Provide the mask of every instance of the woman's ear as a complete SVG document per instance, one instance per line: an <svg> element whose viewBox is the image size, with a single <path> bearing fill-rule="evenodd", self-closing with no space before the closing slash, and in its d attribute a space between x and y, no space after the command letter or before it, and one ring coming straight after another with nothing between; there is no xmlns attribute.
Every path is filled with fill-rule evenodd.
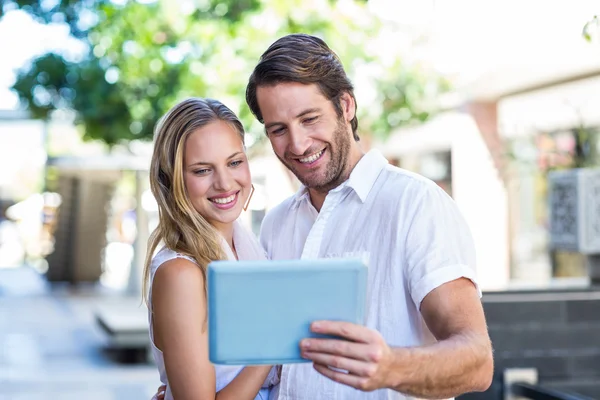
<svg viewBox="0 0 600 400"><path fill-rule="evenodd" d="M340 102L344 118L348 123L355 117L356 109L355 100L348 92L344 92L340 97Z"/></svg>

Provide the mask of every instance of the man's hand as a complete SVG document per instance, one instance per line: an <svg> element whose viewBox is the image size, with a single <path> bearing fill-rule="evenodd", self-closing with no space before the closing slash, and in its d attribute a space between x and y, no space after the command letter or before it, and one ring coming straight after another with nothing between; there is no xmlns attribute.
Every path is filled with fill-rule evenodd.
<svg viewBox="0 0 600 400"><path fill-rule="evenodd" d="M316 321L311 324L311 332L341 337L348 340L337 339L315 338L301 340L300 347L302 357L312 360L315 369L323 375L337 382L365 391L370 391L386 387L386 379L393 361L392 351L383 338L377 331L358 325L345 322L323 321ZM347 371L347 373L334 370L329 367Z"/></svg>
<svg viewBox="0 0 600 400"><path fill-rule="evenodd" d="M164 400L166 388L166 385L162 385L157 389L157 393L153 396L151 400Z"/></svg>

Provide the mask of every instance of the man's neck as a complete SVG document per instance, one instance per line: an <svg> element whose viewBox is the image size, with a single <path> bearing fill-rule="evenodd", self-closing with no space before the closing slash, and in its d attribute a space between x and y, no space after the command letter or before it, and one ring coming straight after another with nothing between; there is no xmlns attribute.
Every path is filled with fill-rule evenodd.
<svg viewBox="0 0 600 400"><path fill-rule="evenodd" d="M314 189L308 189L311 203L319 213L324 203L326 197L329 191L321 192Z"/></svg>
<svg viewBox="0 0 600 400"><path fill-rule="evenodd" d="M334 189L340 185L348 179L349 179L350 175L360 160L365 154L363 150L357 144L354 146L352 146L352 150L348 160L347 166L343 174L344 178L339 183L337 186L330 188L326 190L320 190L312 188L308 188L311 203L319 213L330 190Z"/></svg>

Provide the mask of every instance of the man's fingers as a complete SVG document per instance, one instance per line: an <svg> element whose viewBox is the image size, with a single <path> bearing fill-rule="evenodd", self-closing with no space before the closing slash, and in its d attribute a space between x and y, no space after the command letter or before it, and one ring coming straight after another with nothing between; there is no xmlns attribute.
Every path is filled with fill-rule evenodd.
<svg viewBox="0 0 600 400"><path fill-rule="evenodd" d="M373 390L369 387L367 378L361 377L346 373L337 371L331 369L325 365L317 364L313 364L313 366L318 372L332 380L336 382L344 384L355 388L360 390L367 391Z"/></svg>
<svg viewBox="0 0 600 400"><path fill-rule="evenodd" d="M330 339L324 339L313 338L301 340L301 351L305 351L313 353L326 353L364 361L378 361L375 353L376 353L372 346L360 343L351 342L346 340Z"/></svg>
<svg viewBox="0 0 600 400"><path fill-rule="evenodd" d="M303 352L302 356L313 361L314 363L346 371L353 375L370 378L374 376L377 370L377 366L366 362L324 353Z"/></svg>
<svg viewBox="0 0 600 400"><path fill-rule="evenodd" d="M313 332L323 334L341 337L357 342L368 343L372 342L374 339L373 331L363 326L357 325L352 323L339 321L316 321L311 324L311 329Z"/></svg>

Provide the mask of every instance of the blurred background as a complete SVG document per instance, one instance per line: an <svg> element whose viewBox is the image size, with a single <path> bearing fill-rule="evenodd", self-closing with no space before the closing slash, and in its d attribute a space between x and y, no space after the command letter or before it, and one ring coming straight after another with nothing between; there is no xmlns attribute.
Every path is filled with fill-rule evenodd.
<svg viewBox="0 0 600 400"><path fill-rule="evenodd" d="M239 114L246 128L255 194L242 220L257 233L265 212L296 191L299 182L281 166L243 99L247 79L261 53L279 36L297 31L321 36L341 58L356 87L362 146L381 150L391 163L433 179L454 198L472 228L477 248L478 272L497 362L494 385L485 393L464 398L500 399L512 394L511 381L529 382L538 391L600 399L600 115L600 3L596 0L551 1L400 0L137 0L0 0L0 399L150 399L160 381L147 352L148 338L146 308L141 302L141 273L147 237L157 223L157 209L146 180L156 120L177 102L191 96L218 98Z"/></svg>

